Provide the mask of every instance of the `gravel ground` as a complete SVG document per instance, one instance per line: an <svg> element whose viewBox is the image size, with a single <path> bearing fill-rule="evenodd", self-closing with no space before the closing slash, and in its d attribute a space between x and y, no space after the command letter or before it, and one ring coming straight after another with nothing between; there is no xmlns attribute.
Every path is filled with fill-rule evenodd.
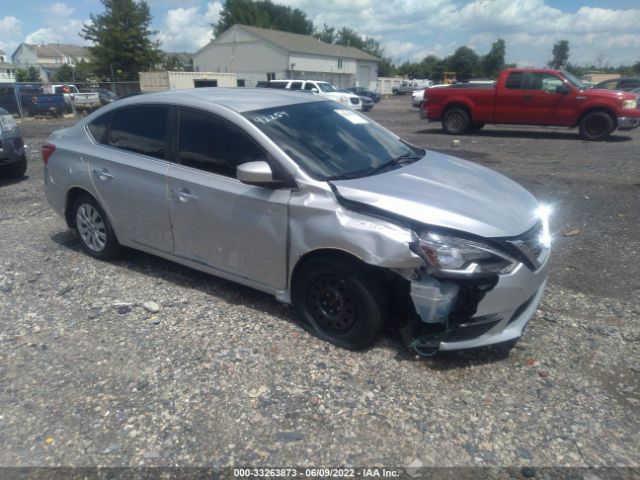
<svg viewBox="0 0 640 480"><path fill-rule="evenodd" d="M435 125L419 120L407 97L382 100L369 115L416 144L472 160L504 172L555 206L556 239L550 286L523 339L505 360L484 350L416 359L390 331L371 350L356 353L338 349L307 334L296 321L291 310L266 295L136 251L115 262L99 262L81 253L79 241L45 202L39 146L48 134L71 120L32 120L21 125L29 153L28 178L0 184L0 466L258 466L505 466L640 467L640 365L638 361L640 310L638 253L640 249L640 131L616 133L608 142L590 143L579 140L575 130L489 127L475 135L460 137L459 148Z"/></svg>

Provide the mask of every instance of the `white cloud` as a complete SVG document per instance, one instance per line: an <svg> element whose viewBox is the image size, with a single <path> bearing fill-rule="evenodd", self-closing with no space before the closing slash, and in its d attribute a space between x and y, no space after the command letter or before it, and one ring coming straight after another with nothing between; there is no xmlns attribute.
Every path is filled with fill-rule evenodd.
<svg viewBox="0 0 640 480"><path fill-rule="evenodd" d="M184 7L169 10L165 16L162 28L159 30L158 38L162 43L163 50L168 51L183 51L194 52L204 46L211 40L213 27L211 25L217 23L223 6L220 1L215 1L207 4L205 12L202 12L200 7L196 6L185 8Z"/></svg>
<svg viewBox="0 0 640 480"><path fill-rule="evenodd" d="M42 10L44 21L44 26L30 33L25 37L24 42L33 44L48 43L86 44L80 35L80 31L85 23L85 21L75 18L71 18L75 8L67 4L58 2L51 5Z"/></svg>
<svg viewBox="0 0 640 480"><path fill-rule="evenodd" d="M13 16L7 16L0 19L0 48L9 56L15 51L22 38L22 22Z"/></svg>

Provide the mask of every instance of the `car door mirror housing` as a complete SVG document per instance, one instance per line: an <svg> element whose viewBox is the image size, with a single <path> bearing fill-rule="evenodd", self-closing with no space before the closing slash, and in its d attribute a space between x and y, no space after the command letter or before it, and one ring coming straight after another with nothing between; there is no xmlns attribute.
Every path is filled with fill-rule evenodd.
<svg viewBox="0 0 640 480"><path fill-rule="evenodd" d="M253 185L263 185L261 186L273 185L281 183L273 179L273 172L269 164L265 161L254 161L241 164L237 168L237 178L243 183Z"/></svg>
<svg viewBox="0 0 640 480"><path fill-rule="evenodd" d="M568 94L571 91L569 87L565 85L560 85L556 87L556 93L564 95Z"/></svg>
<svg viewBox="0 0 640 480"><path fill-rule="evenodd" d="M317 94L319 93L319 90L316 88L314 87L310 89L311 92Z"/></svg>

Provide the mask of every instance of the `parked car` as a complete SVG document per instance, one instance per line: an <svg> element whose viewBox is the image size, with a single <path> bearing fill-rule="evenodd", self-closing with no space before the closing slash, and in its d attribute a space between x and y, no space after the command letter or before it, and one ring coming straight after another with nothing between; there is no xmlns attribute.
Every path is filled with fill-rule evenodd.
<svg viewBox="0 0 640 480"><path fill-rule="evenodd" d="M588 89L573 75L565 71L545 69L507 69L500 73L495 87L454 85L439 89L430 89L422 107L421 116L432 121L441 121L445 131L455 135L482 128L487 123L578 127L581 137L586 140L602 140L615 130L629 130L640 126L640 115L635 96L626 92Z"/></svg>
<svg viewBox="0 0 640 480"><path fill-rule="evenodd" d="M38 115L50 115L56 117L64 113L66 106L64 97L60 94L50 94L44 93L41 84L37 83L31 84L20 84L6 83L0 85L0 107L15 115L19 115L21 110L23 115L27 117ZM16 91L20 102L19 107L16 98Z"/></svg>
<svg viewBox="0 0 640 480"><path fill-rule="evenodd" d="M399 95L410 94L415 91L430 87L432 83L428 80L421 80L419 81L415 81L403 82L401 85L392 87L392 95Z"/></svg>
<svg viewBox="0 0 640 480"><path fill-rule="evenodd" d="M359 96L365 96L370 98L376 103L382 99L380 94L369 89L364 87L352 87L348 89L350 92Z"/></svg>
<svg viewBox="0 0 640 480"><path fill-rule="evenodd" d="M76 86L72 84L51 84L42 86L45 93L63 94L69 111L73 108L80 111L90 111L99 108L101 105L99 94L95 92L80 92Z"/></svg>
<svg viewBox="0 0 640 480"><path fill-rule="evenodd" d="M54 132L42 148L46 196L53 207L77 233L85 253L98 259L114 258L125 245L264 291L293 306L299 316L316 336L348 349L362 349L373 343L387 321L405 319L402 332L408 344L423 354L515 342L536 310L547 281L550 245L548 213L527 190L508 178L474 163L415 147L359 113L320 96L261 89L194 89L151 93L114 102L67 128Z"/></svg>
<svg viewBox="0 0 640 480"><path fill-rule="evenodd" d="M12 115L8 113L5 109L0 108L0 178L19 178L25 175L27 167L27 160L23 141L17 124Z"/></svg>
<svg viewBox="0 0 640 480"><path fill-rule="evenodd" d="M101 105L106 105L118 99L118 96L110 90L104 88L100 88L94 87L96 88L83 88L79 89L80 93L96 93L98 94Z"/></svg>
<svg viewBox="0 0 640 480"><path fill-rule="evenodd" d="M358 95L361 104L361 108L360 110L364 112L369 111L373 108L374 104L373 100L369 97L368 96ZM338 89L338 92L349 94L353 94L350 89Z"/></svg>
<svg viewBox="0 0 640 480"><path fill-rule="evenodd" d="M591 88L598 89L618 90L623 91L630 91L640 87L640 77L621 77L616 79L612 79L597 83Z"/></svg>
<svg viewBox="0 0 640 480"><path fill-rule="evenodd" d="M355 110L362 110L362 105L359 97L349 92L339 92L335 86L327 82L310 80L272 80L264 84L259 82L257 86L264 88L282 89L312 93L338 102L348 106Z"/></svg>

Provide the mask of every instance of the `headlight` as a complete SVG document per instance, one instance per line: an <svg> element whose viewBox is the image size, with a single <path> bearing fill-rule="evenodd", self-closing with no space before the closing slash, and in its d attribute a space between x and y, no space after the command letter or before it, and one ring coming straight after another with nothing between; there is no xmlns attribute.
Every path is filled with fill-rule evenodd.
<svg viewBox="0 0 640 480"><path fill-rule="evenodd" d="M628 100L623 100L622 108L625 109L636 109L637 107L637 101L633 99L626 99Z"/></svg>
<svg viewBox="0 0 640 480"><path fill-rule="evenodd" d="M485 244L452 236L428 232L421 235L418 244L421 252L431 266L436 272L453 275L504 274L513 271L519 262L503 253L496 250Z"/></svg>
<svg viewBox="0 0 640 480"><path fill-rule="evenodd" d="M15 120L12 115L0 115L0 133L5 132L9 132L13 130L17 127L17 124Z"/></svg>

